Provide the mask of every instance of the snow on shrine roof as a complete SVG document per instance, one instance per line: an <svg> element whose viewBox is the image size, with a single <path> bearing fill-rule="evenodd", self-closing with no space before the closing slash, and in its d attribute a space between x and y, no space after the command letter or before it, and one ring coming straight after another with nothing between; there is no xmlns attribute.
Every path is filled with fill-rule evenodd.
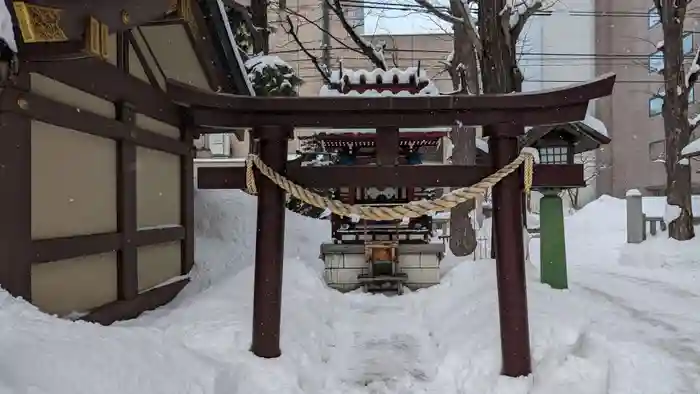
<svg viewBox="0 0 700 394"><path fill-rule="evenodd" d="M17 45L15 39L11 15L7 7L7 2L3 2L0 8L0 40L3 40L13 52L17 53Z"/></svg>
<svg viewBox="0 0 700 394"><path fill-rule="evenodd" d="M347 93L342 93L332 86L325 85L321 87L319 95L324 97L333 96L376 96L436 96L440 94L439 90L435 84L428 78L424 70L414 67L409 67L404 70L393 68L389 70L376 69L371 71L359 69L355 70L349 69L335 70L331 72L330 80L331 84L338 84L342 86L347 82L352 86L373 85L384 85L389 86L398 84L403 85L408 85L411 83L421 84L425 85L419 92L415 93L408 91L400 91L395 93L391 91L387 90L378 91L373 89L366 90L359 92L351 90Z"/></svg>
<svg viewBox="0 0 700 394"><path fill-rule="evenodd" d="M404 70L393 68L389 70L376 69L371 71L361 69L355 70L349 69L333 70L330 77L331 83L341 83L344 76L348 76L350 84L360 84L361 77L364 76L369 83L393 84L394 76L398 76L398 83L405 84L411 82L411 77L415 77L417 82L431 82L423 70L419 71L417 67L409 67Z"/></svg>
<svg viewBox="0 0 700 394"><path fill-rule="evenodd" d="M586 115L585 119L581 122L591 128L600 134L604 136L609 138L610 136L607 129L606 125L602 121L595 117L590 115Z"/></svg>

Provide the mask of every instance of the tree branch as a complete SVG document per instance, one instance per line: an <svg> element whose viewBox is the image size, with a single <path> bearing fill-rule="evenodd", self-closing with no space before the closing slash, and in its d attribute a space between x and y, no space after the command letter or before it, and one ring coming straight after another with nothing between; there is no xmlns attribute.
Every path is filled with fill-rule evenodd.
<svg viewBox="0 0 700 394"><path fill-rule="evenodd" d="M293 23L290 16L288 14L286 17L287 28L285 29L286 33L290 34L296 43L303 53L307 56L319 73L326 84L330 84L331 83L327 67L322 67L317 57L313 55L310 51L308 51L301 41L298 36L298 32Z"/></svg>
<svg viewBox="0 0 700 394"><path fill-rule="evenodd" d="M342 9L341 0L325 0L328 6L339 19L339 20L351 39L358 47L362 54L366 56L376 67L386 71L387 67L385 59L377 54L374 48L366 41L357 34L352 26L348 22Z"/></svg>
<svg viewBox="0 0 700 394"><path fill-rule="evenodd" d="M416 3L424 8L429 13L446 22L454 24L460 24L464 23L464 20L457 17L448 13L446 13L440 10L427 0L415 0Z"/></svg>
<svg viewBox="0 0 700 394"><path fill-rule="evenodd" d="M543 5L542 0L536 1L530 6L526 9L524 13L520 14L518 21L515 25L510 27L510 32L513 37L519 37L525 26L528 20L538 11L542 9ZM516 10L511 10L511 12L519 12Z"/></svg>
<svg viewBox="0 0 700 394"><path fill-rule="evenodd" d="M344 48L362 55L364 55L364 52L354 47L350 46L335 36L318 24L318 22L310 19L304 15L292 10L288 10L287 13L303 20L309 24L312 25L323 33L326 34L334 41Z"/></svg>

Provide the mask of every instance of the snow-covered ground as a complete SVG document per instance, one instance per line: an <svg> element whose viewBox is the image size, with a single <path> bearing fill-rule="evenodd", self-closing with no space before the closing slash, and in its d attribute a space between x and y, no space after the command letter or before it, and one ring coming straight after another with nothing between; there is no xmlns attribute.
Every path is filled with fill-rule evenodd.
<svg viewBox="0 0 700 394"><path fill-rule="evenodd" d="M275 360L256 359L250 352L255 210L255 199L236 191L197 191L197 267L192 282L172 304L134 320L109 327L65 321L39 313L31 306L0 292L0 393L63 394L206 394L389 394L523 394L679 394L700 392L700 239L678 244L661 236L639 245L625 245L624 202L605 196L566 219L571 290L558 292L538 283L536 266L529 265L529 303L534 372L529 378L512 379L499 376L500 357L494 262L466 259L448 272L441 285L399 297L340 294L323 286L322 265L317 259L318 244L329 236L328 224L288 213L283 310L282 343L283 356ZM531 260L538 261L538 239L531 242Z"/></svg>

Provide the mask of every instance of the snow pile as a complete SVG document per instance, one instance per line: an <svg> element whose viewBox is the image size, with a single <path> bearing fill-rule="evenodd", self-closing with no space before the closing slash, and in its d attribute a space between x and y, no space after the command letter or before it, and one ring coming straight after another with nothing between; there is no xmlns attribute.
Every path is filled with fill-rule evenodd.
<svg viewBox="0 0 700 394"><path fill-rule="evenodd" d="M668 219L670 217L673 219L677 218L680 213L678 207L676 206L669 207L666 196L647 196L642 198L643 212L648 217L660 217ZM691 207L693 212L700 212L700 196L691 196ZM670 215L669 209L676 212ZM670 220L666 220L666 223L670 223Z"/></svg>
<svg viewBox="0 0 700 394"><path fill-rule="evenodd" d="M196 254L197 269L195 274L197 286L208 286L224 276L233 276L253 264L255 251L256 219L257 206L255 198L238 191L222 191L196 190L195 208ZM318 259L321 243L329 241L331 233L330 221L313 219L288 211L286 220L285 243L285 258L298 259L304 262L317 271L322 271L323 263Z"/></svg>
<svg viewBox="0 0 700 394"><path fill-rule="evenodd" d="M0 293L1 350L6 356L0 367L0 393L45 394L122 393L147 394L411 394L415 393L548 394L666 394L697 393L700 388L700 348L697 337L700 321L695 318L700 294L687 278L697 264L692 247L659 239L642 251L631 250L625 243L624 201L605 196L566 219L567 242L572 286L569 291L555 291L538 283L536 270L529 269L529 308L534 375L516 379L499 376L501 364L494 262L465 260L449 272L440 285L399 297L341 294L327 288L321 280L322 265L317 262L318 244L329 236L328 223L288 213L287 222L282 315L282 357L272 360L256 359L249 351L251 332L255 199L237 191L197 191L197 267L192 284L172 304L133 321L108 328L60 320L41 314L29 305ZM668 264L655 267L632 263L642 258L656 258L663 253Z"/></svg>

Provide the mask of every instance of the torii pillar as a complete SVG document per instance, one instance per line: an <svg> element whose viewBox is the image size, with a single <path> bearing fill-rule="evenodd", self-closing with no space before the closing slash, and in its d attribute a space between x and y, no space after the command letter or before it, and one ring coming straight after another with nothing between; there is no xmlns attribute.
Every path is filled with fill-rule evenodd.
<svg viewBox="0 0 700 394"><path fill-rule="evenodd" d="M496 262L500 329L501 333L501 350L503 362L503 374L509 376L523 376L531 374L531 363L524 253L523 230L523 211L522 196L523 190L522 167L493 186L493 214L492 225L495 230L493 242ZM519 137L524 131L523 125L515 123L484 126L484 133L489 136L489 149L493 168L502 168L516 158L519 154Z"/></svg>

